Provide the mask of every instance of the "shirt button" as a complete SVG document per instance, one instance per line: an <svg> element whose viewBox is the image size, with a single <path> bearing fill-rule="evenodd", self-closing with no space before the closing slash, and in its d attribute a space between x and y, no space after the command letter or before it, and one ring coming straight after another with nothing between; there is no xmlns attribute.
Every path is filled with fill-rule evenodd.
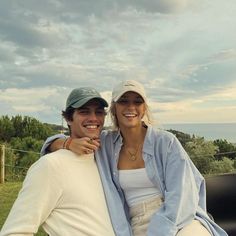
<svg viewBox="0 0 236 236"><path fill-rule="evenodd" d="M116 172L113 172L114 177L116 174Z"/></svg>

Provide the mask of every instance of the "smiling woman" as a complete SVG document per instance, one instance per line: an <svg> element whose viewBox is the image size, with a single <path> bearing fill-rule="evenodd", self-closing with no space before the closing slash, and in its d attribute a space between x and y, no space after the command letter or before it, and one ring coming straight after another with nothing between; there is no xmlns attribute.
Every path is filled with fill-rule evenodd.
<svg viewBox="0 0 236 236"><path fill-rule="evenodd" d="M128 119L130 117L130 121L135 120L131 118L139 117L135 110L130 109L126 109L122 115L122 111L120 112L116 112L117 109L120 109L134 106L141 110L139 115L142 121L144 121L148 124L152 124L149 108L147 104L147 102L144 88L138 82L136 85L135 91L131 90L133 85L131 83L131 89L128 84L127 82L127 87L125 87L123 93L119 90L119 87L115 87L113 90L113 96L111 105L110 110L111 118L113 122L114 128L117 129L119 128L118 119L118 115L120 114L125 117Z"/></svg>

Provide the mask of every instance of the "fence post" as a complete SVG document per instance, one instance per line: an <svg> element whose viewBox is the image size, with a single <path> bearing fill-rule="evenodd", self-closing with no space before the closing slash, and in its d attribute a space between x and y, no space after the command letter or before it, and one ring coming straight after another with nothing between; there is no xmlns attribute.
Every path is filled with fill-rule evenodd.
<svg viewBox="0 0 236 236"><path fill-rule="evenodd" d="M5 181L5 145L3 145L1 146L0 161L0 183L4 183Z"/></svg>

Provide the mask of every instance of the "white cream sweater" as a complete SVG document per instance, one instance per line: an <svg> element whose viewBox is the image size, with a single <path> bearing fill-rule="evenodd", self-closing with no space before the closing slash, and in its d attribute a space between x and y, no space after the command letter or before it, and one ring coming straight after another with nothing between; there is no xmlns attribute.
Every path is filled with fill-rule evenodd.
<svg viewBox="0 0 236 236"><path fill-rule="evenodd" d="M89 155L79 156L67 150L59 150L59 151L49 154L41 158L35 163L31 167L28 172L20 192L0 233L0 236L12 235L23 236L27 236L35 234L38 230L39 226L42 225L46 232L52 236L113 236L114 232L112 227L107 208L100 178L96 164L93 155Z"/></svg>

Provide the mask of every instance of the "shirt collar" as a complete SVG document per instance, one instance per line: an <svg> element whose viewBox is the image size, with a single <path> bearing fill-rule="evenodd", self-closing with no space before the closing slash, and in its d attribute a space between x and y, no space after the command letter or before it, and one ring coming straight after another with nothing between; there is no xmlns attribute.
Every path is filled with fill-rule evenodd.
<svg viewBox="0 0 236 236"><path fill-rule="evenodd" d="M152 126L148 126L147 129L146 135L145 136L143 148L143 152L144 152L152 156L154 155L154 144L155 142L153 132L154 130Z"/></svg>
<svg viewBox="0 0 236 236"><path fill-rule="evenodd" d="M123 138L120 132L120 129L118 129L115 133L115 135L113 135L113 141L114 145L119 139L121 144L122 142L123 144Z"/></svg>

